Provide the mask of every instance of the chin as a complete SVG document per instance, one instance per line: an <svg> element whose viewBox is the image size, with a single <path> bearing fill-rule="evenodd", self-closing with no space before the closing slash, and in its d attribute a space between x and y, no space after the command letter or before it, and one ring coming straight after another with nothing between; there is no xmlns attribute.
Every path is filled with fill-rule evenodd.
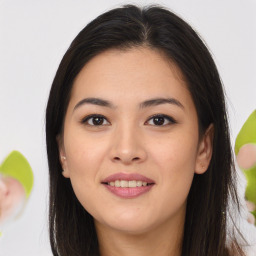
<svg viewBox="0 0 256 256"><path fill-rule="evenodd" d="M135 235L139 235L143 234L147 232L151 229L148 222L147 225L143 225L143 223L138 223L130 222L132 223L126 222L128 223L121 223L110 225L108 226L112 229L118 232L125 233L123 234Z"/></svg>
<svg viewBox="0 0 256 256"><path fill-rule="evenodd" d="M128 234L139 235L149 231L155 226L157 226L157 224L152 217L152 213L151 216L145 216L139 215L135 213L129 212L121 213L117 214L113 214L113 212L110 212L111 216L106 216L106 215L101 219L100 220L96 220L96 226L101 227L105 226L105 228L109 228L116 231Z"/></svg>

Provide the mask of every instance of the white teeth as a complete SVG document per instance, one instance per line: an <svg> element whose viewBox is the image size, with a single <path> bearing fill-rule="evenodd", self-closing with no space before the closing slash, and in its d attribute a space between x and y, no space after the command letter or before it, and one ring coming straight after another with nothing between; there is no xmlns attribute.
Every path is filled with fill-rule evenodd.
<svg viewBox="0 0 256 256"><path fill-rule="evenodd" d="M114 183L115 187L120 187L120 181L118 180L117 179Z"/></svg>
<svg viewBox="0 0 256 256"><path fill-rule="evenodd" d="M129 181L129 187L136 187L136 181Z"/></svg>
<svg viewBox="0 0 256 256"><path fill-rule="evenodd" d="M133 181L119 180L114 180L116 181L112 181L108 183L108 185L116 187L129 188L139 187L143 186L147 186L148 183L147 182L132 180Z"/></svg>
<svg viewBox="0 0 256 256"><path fill-rule="evenodd" d="M142 181L137 181L136 185L138 186L136 187L141 187L142 185Z"/></svg>
<svg viewBox="0 0 256 256"><path fill-rule="evenodd" d="M120 187L124 187L122 188L126 187L129 187L129 182L124 180L121 180L120 183Z"/></svg>

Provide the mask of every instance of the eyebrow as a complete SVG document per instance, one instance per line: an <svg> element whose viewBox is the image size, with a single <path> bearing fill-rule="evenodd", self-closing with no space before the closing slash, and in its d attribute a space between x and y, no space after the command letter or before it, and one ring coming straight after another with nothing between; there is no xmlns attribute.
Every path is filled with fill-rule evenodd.
<svg viewBox="0 0 256 256"><path fill-rule="evenodd" d="M184 109L184 107L181 103L181 102L174 98L155 98L153 99L147 100L141 103L140 102L139 108L142 109L148 107L156 106L164 104L170 104L175 105L183 109ZM96 105L104 107L112 108L113 109L117 107L112 104L112 103L106 100L98 98L85 98L77 103L74 108L73 111L77 109L79 107L85 104L89 104Z"/></svg>
<svg viewBox="0 0 256 256"><path fill-rule="evenodd" d="M85 104L89 104L101 106L111 108L115 108L115 106L111 103L109 101L98 98L86 98L78 102L75 106L73 111L79 107Z"/></svg>
<svg viewBox="0 0 256 256"><path fill-rule="evenodd" d="M147 100L143 102L140 104L140 108L144 108L148 107L155 106L163 104L172 104L177 106L183 109L184 109L184 107L181 103L181 102L174 98L157 98L153 99Z"/></svg>

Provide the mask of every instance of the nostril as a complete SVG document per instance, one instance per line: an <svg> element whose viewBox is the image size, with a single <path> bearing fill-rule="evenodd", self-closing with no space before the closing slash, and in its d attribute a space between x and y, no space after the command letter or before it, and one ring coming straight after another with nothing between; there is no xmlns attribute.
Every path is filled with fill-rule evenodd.
<svg viewBox="0 0 256 256"><path fill-rule="evenodd" d="M130 160L132 161L137 161L141 159L139 157L135 157ZM121 161L121 158L119 157L115 157L112 159L119 161Z"/></svg>

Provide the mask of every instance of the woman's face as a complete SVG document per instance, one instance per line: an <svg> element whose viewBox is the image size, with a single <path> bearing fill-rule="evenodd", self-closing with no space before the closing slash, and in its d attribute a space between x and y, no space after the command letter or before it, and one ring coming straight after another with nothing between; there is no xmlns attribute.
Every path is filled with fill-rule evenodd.
<svg viewBox="0 0 256 256"><path fill-rule="evenodd" d="M60 155L64 176L70 179L75 193L82 206L95 218L96 228L105 227L131 233L142 233L164 225L182 224L184 219L186 207L186 201L195 172L200 174L206 170L211 156L211 148L210 135L206 134L199 142L197 113L193 102L180 71L174 64L170 64L161 53L150 49L141 47L124 51L118 50L109 50L100 54L87 63L76 78L72 90L71 97L65 118L63 134L59 140Z"/></svg>

